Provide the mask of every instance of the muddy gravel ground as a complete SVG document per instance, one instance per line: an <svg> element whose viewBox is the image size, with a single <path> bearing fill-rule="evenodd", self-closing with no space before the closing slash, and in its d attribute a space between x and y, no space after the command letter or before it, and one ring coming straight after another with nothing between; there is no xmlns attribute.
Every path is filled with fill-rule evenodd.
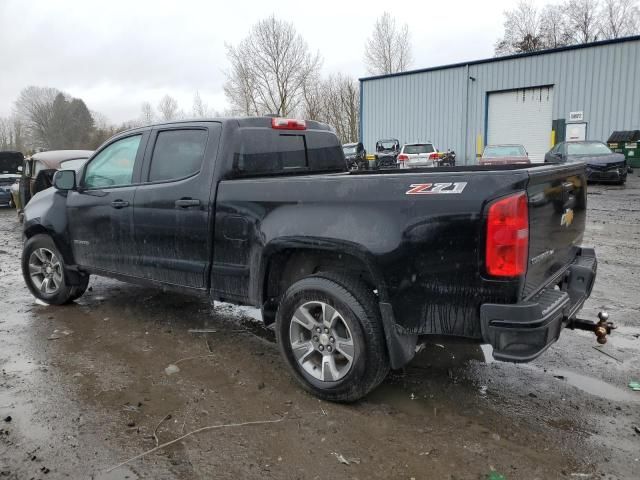
<svg viewBox="0 0 640 480"><path fill-rule="evenodd" d="M37 304L23 284L19 266L22 232L14 211L0 209L0 478L21 479L71 478L85 479L392 478L483 479L495 470L509 479L640 478L640 393L627 388L630 380L640 380L640 178L634 173L626 187L590 186L586 245L596 245L600 263L597 284L581 315L591 319L604 307L620 327L600 351L591 333L564 331L559 341L534 363L523 365L493 362L487 349L463 344L427 344L405 371L392 372L381 387L357 405L323 403L303 392L290 377L280 357L271 330L260 328L255 311L222 304L210 306L208 301L93 277L89 291L73 305L58 307ZM232 425L204 430L120 466L123 462L201 427ZM168 365L178 366L178 372L167 374ZM210 329L210 333L195 333L192 329Z"/></svg>

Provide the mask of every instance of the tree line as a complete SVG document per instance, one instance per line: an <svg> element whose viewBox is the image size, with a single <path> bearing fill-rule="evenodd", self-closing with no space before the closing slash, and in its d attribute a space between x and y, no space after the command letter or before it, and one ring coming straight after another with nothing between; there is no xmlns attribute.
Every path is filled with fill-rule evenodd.
<svg viewBox="0 0 640 480"><path fill-rule="evenodd" d="M505 11L504 36L495 43L495 55L499 56L536 51L571 45L588 43L600 40L615 39L640 33L640 11L637 0L565 0L558 3L548 4L539 9L529 0L521 0L513 10Z"/></svg>
<svg viewBox="0 0 640 480"><path fill-rule="evenodd" d="M89 109L83 100L53 88L33 86L24 88L14 103L13 114L6 118L0 118L0 150L17 150L29 153L41 150L76 148L94 149L115 133L129 128L151 124L155 122L189 118L266 115L295 116L321 121L332 125L342 142L358 141L359 85L356 79L342 73L321 75L322 58L319 52L312 52L301 34L297 32L293 24L272 16L258 22L251 28L247 37L236 45L225 45L229 66L224 91L230 107L222 112L212 108L204 102L198 91L194 93L192 109L186 110L168 93L154 106L148 101L141 102L139 117L118 125L112 124L100 113ZM365 42L363 61L370 75L385 74L406 70L411 63L410 37L407 25L401 25L387 12L376 20L371 36Z"/></svg>

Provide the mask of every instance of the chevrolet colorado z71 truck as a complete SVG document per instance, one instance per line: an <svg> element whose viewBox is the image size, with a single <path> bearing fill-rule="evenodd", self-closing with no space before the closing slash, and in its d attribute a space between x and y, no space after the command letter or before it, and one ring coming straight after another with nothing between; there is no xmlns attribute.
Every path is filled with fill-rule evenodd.
<svg viewBox="0 0 640 480"><path fill-rule="evenodd" d="M576 326L575 317L592 290L597 266L595 250L581 247L586 215L586 184L583 164L524 166L465 166L387 171L348 172L339 140L328 126L317 122L275 118L246 118L170 123L129 130L114 137L101 146L80 171L58 171L52 188L36 194L25 211L22 269L27 286L38 299L57 306L82 296L91 274L207 296L211 299L260 307L266 324L274 323L281 353L301 386L323 399L353 402L381 383L390 368L400 368L413 358L419 335L449 335L492 344L495 359L519 362L531 361L557 340L563 326Z"/></svg>

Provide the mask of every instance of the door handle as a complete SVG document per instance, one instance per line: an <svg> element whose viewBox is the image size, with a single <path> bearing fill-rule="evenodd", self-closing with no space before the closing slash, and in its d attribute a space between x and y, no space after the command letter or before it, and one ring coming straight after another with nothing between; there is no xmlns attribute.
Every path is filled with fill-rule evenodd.
<svg viewBox="0 0 640 480"><path fill-rule="evenodd" d="M128 201L119 200L115 200L111 202L111 206L114 208L119 209L130 206Z"/></svg>
<svg viewBox="0 0 640 480"><path fill-rule="evenodd" d="M175 201L175 206L177 207L184 208L200 206L200 200L196 199L187 198L183 198Z"/></svg>

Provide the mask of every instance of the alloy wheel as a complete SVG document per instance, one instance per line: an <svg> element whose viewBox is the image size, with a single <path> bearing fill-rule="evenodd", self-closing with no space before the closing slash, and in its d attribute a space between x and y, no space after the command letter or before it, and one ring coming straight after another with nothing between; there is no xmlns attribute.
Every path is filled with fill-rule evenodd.
<svg viewBox="0 0 640 480"><path fill-rule="evenodd" d="M289 339L292 352L294 357L302 369L318 380L335 382L342 379L350 370L353 364L355 351L353 336L343 316L333 306L321 301L311 301L299 306L293 315L289 329Z"/></svg>

